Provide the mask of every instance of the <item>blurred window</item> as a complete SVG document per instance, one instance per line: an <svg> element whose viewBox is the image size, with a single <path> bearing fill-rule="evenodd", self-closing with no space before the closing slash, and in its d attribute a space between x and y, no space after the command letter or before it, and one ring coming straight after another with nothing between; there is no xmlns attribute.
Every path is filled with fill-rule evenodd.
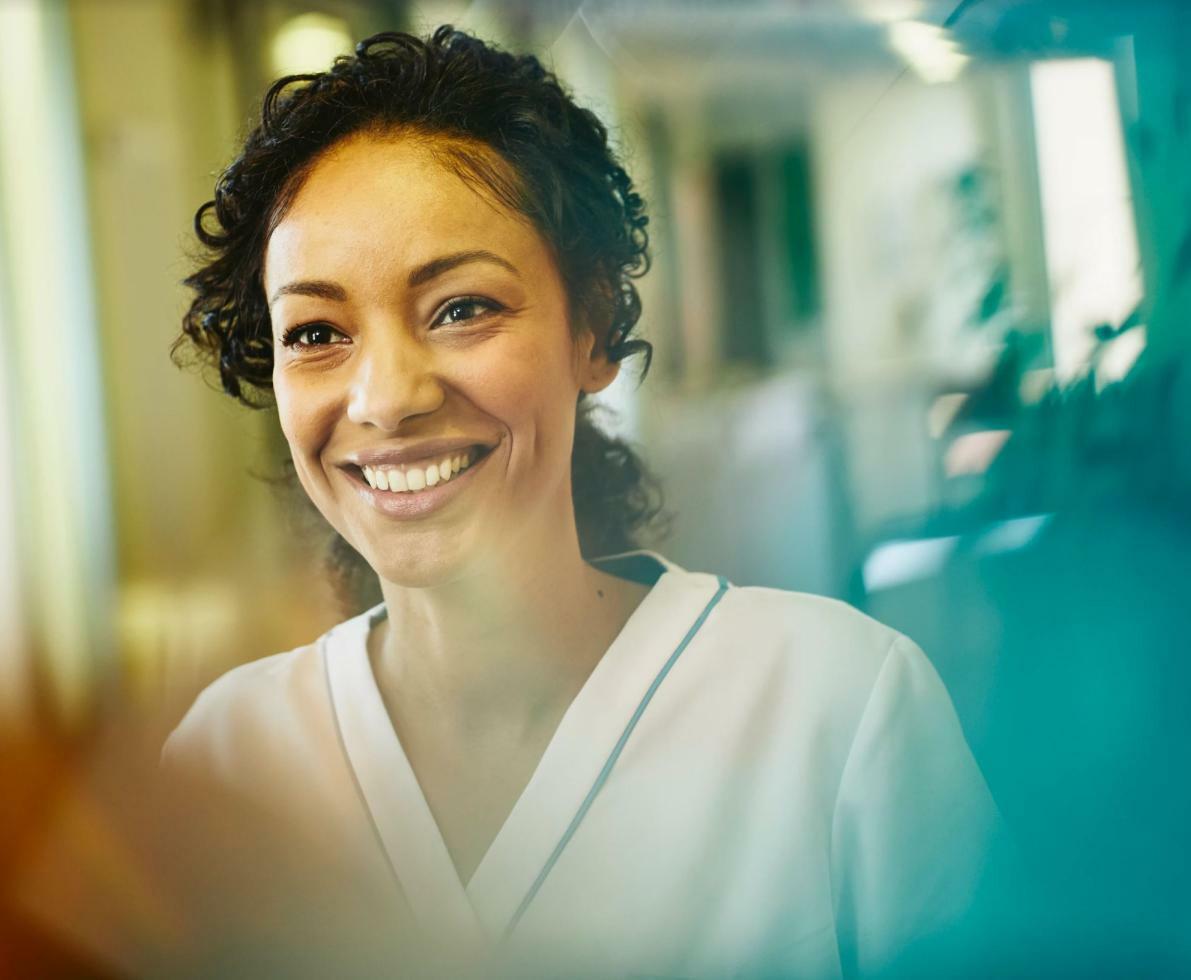
<svg viewBox="0 0 1191 980"><path fill-rule="evenodd" d="M713 160L714 188L716 198L719 260L723 302L721 323L723 359L728 362L768 368L781 362L792 335L803 332L818 316L820 301L809 150L804 143L722 153Z"/></svg>
<svg viewBox="0 0 1191 980"><path fill-rule="evenodd" d="M1056 373L1060 381L1069 381L1083 370L1095 345L1093 329L1101 324L1119 325L1137 305L1142 295L1140 260L1113 67L1108 61L1088 58L1038 62L1030 68L1045 242L1052 297L1052 338Z"/></svg>
<svg viewBox="0 0 1191 980"><path fill-rule="evenodd" d="M0 506L15 506L17 523L7 514L18 570L0 569L4 580L12 574L21 581L0 580L4 674L3 713L23 711L40 685L48 703L68 723L85 718L94 679L112 656L110 618L106 603L115 571L101 373L84 185L84 162L72 71L72 46L66 5L0 1L0 259L5 293L0 300L0 327L5 351L2 365L7 429L0 441L0 466L21 476L0 493Z"/></svg>

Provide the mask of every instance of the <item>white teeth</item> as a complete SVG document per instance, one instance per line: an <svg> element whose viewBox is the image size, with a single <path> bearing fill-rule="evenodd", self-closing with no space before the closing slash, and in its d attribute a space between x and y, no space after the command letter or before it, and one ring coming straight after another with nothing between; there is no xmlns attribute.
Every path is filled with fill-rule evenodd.
<svg viewBox="0 0 1191 980"><path fill-rule="evenodd" d="M362 466L362 472L367 482L372 488L392 492L416 492L449 480L470 466L470 450L446 457L425 467L416 467L406 470L396 467Z"/></svg>

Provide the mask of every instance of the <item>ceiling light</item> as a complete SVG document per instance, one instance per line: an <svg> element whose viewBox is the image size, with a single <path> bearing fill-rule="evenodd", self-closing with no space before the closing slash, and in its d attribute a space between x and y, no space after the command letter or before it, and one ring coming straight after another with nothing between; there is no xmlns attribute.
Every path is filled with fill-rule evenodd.
<svg viewBox="0 0 1191 980"><path fill-rule="evenodd" d="M950 82L957 78L970 59L944 29L934 25L916 21L899 21L888 25L890 44L924 82L930 84Z"/></svg>
<svg viewBox="0 0 1191 980"><path fill-rule="evenodd" d="M273 70L277 75L299 74L327 70L337 55L350 53L352 49L352 37L347 23L342 19L321 14L311 13L295 17L285 22L274 37L271 49L271 62Z"/></svg>

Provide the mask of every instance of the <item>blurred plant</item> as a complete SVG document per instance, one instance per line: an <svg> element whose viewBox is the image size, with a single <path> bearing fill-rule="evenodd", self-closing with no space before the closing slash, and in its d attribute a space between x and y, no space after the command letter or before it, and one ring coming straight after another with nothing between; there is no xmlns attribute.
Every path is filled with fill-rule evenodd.
<svg viewBox="0 0 1191 980"><path fill-rule="evenodd" d="M1038 336L1013 334L987 381L973 395L953 425L979 420L991 427L1012 429L1011 438L986 472L983 491L966 509L969 517L984 521L1115 503L1170 508L1191 514L1191 455L1186 447L1191 431L1191 360L1184 335L1178 343L1145 347L1125 376L1117 379L1108 364L1110 351L1125 338L1148 327L1142 306L1118 324L1101 324L1092 331L1096 340L1085 374L1065 386L1052 382L1037 400L1031 403L1022 398L1026 369L1036 359ZM1179 319L1165 325L1167 330L1182 329ZM1187 249L1191 253L1191 229L1187 230Z"/></svg>
<svg viewBox="0 0 1191 980"><path fill-rule="evenodd" d="M1001 213L987 167L978 165L963 168L953 182L952 193L961 227L961 233L987 243L984 250L986 281L980 300L968 324L976 328L985 327L1002 319L1001 314L1009 312L1009 303L1011 299L1009 265L996 233L1001 219Z"/></svg>
<svg viewBox="0 0 1191 980"><path fill-rule="evenodd" d="M985 474L981 492L954 517L978 523L1028 514L1110 506L1157 508L1182 518L1191 517L1191 257L1190 187L1185 163L1191 148L1191 80L1180 52L1182 32L1173 28L1174 6L1165 3L1131 19L1107 18L1101 6L1078 17L1068 6L1071 23L1102 38L1122 32L1133 37L1135 81L1125 86L1134 92L1121 104L1138 225L1148 243L1145 258L1149 295L1121 322L1100 324L1093 329L1095 341L1084 374L1068 384L1049 383L1043 392L1031 391L1029 374L1045 352L1037 340L1010 330L998 361L952 423L953 427L976 425L1011 430L1011 436ZM994 315L1003 306L1008 284L993 276L980 312ZM1137 358L1123 370L1120 353ZM983 216L978 204L972 206L975 221Z"/></svg>

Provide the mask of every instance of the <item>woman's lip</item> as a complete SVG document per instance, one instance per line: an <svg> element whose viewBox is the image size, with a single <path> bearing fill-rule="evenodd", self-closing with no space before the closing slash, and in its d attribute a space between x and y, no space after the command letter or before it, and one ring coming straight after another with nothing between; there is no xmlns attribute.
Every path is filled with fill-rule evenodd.
<svg viewBox="0 0 1191 980"><path fill-rule="evenodd" d="M469 466L447 481L415 492L397 492L377 490L370 486L359 469L345 471L356 490L370 506L386 516L401 519L419 518L439 510L470 484L474 472L484 466L494 452L490 449Z"/></svg>
<svg viewBox="0 0 1191 980"><path fill-rule="evenodd" d="M370 466L377 467L406 465L424 463L461 452L477 449L482 453L490 451L495 445L481 442L467 442L455 440L434 440L403 448L377 449L352 454L346 458L345 463L357 467Z"/></svg>

